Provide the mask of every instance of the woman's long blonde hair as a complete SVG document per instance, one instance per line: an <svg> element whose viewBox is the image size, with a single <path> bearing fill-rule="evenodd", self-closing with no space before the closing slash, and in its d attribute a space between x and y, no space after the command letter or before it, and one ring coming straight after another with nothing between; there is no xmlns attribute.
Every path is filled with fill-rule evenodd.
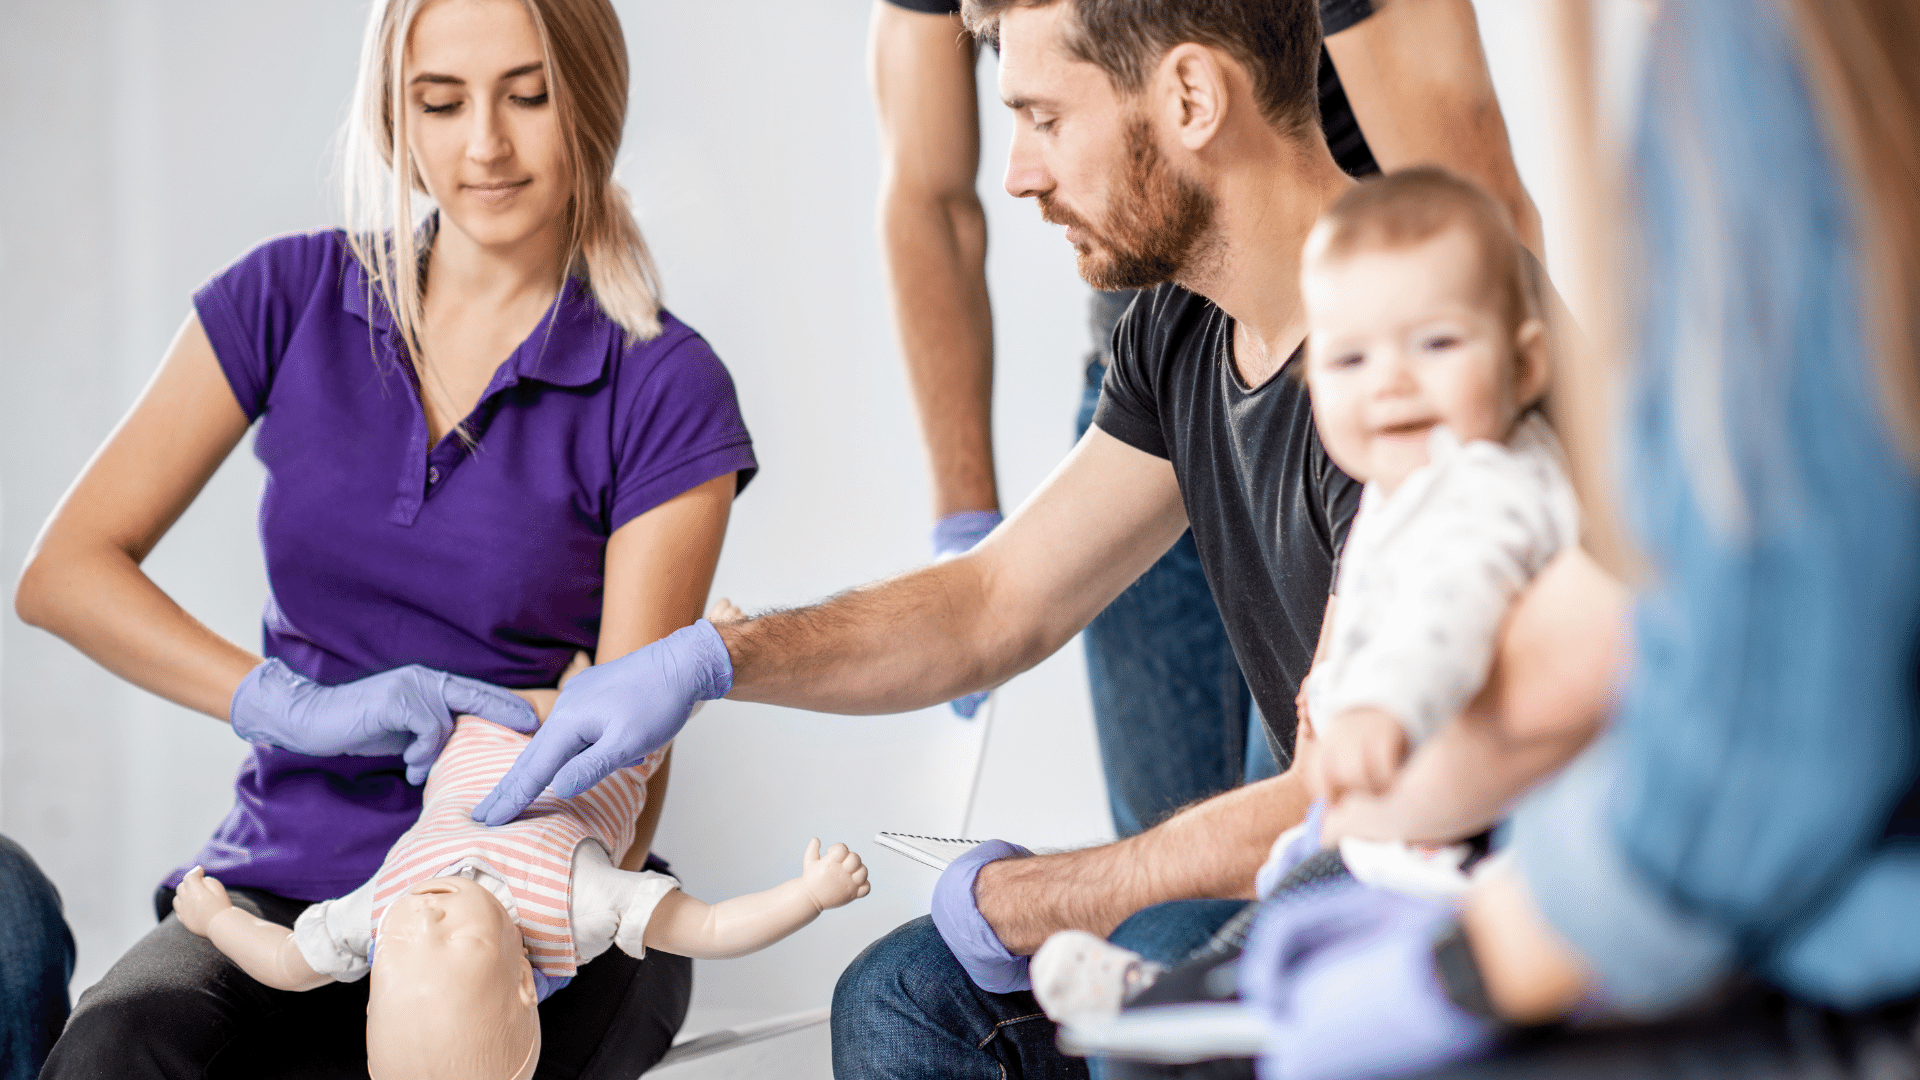
<svg viewBox="0 0 1920 1080"><path fill-rule="evenodd" d="M609 0L521 0L540 39L550 99L555 109L571 181L563 275L582 279L605 314L633 340L648 340L660 334L658 273L624 192L612 177L627 108L628 62L622 30ZM424 285L421 269L426 243L414 197L426 190L406 145L409 119L403 76L405 52L415 20L430 0L377 0L366 27L354 97L343 138L344 199L349 244L369 283L386 304L416 371L424 376L421 340Z"/></svg>
<svg viewBox="0 0 1920 1080"><path fill-rule="evenodd" d="M1890 425L1914 465L1920 468L1920 7L1911 0L1786 0L1786 7L1797 32L1814 91L1854 184L1867 289L1866 305L1882 402Z"/></svg>

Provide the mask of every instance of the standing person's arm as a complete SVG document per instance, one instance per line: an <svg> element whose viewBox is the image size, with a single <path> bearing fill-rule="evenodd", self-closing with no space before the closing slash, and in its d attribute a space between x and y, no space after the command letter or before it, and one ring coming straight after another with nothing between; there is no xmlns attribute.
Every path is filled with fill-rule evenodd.
<svg viewBox="0 0 1920 1080"><path fill-rule="evenodd" d="M1508 134L1486 62L1471 0L1373 0L1375 14L1325 40L1355 118L1380 168L1387 173L1420 164L1437 164L1480 184L1509 210L1522 242L1544 260L1544 244L1539 215L1514 165Z"/></svg>
<svg viewBox="0 0 1920 1080"><path fill-rule="evenodd" d="M900 345L915 398L932 474L936 517L999 510L991 440L992 325L985 275L986 221L976 190L979 146L974 43L957 16L909 10L884 0L874 0L869 45L870 72L879 124L882 165L879 224Z"/></svg>

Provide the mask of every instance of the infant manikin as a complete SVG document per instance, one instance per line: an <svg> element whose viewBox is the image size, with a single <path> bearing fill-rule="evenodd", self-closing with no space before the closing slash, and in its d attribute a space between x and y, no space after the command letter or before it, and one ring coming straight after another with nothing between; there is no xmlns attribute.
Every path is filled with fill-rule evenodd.
<svg viewBox="0 0 1920 1080"><path fill-rule="evenodd" d="M1309 785L1332 802L1347 794L1385 794L1412 751L1462 712L1487 681L1502 623L1515 597L1559 552L1578 543L1578 511L1558 442L1537 407L1549 383L1546 334L1532 277L1504 211L1482 192L1437 170L1421 169L1354 189L1324 216L1306 242L1301 292L1309 325L1305 370L1318 433L1332 461L1366 487L1341 558L1331 614L1305 691L1307 718L1318 749L1310 763ZM1112 1015L1158 973L1135 954L1085 934L1070 932L1051 937L1032 960L1033 992L1051 1017L1069 1023ZM1418 851L1399 843L1346 840L1341 849L1348 870L1377 887L1433 894L1465 887L1458 866L1466 850ZM1301 826L1281 835L1256 887L1265 896L1304 843L1320 846Z"/></svg>
<svg viewBox="0 0 1920 1080"><path fill-rule="evenodd" d="M481 1080L531 1077L540 1052L539 1001L568 982L578 967L613 946L639 959L649 947L695 958L725 958L756 951L796 931L822 912L868 894L867 871L857 856L838 843L822 855L818 840L809 843L801 876L768 891L709 905L688 896L665 874L619 870L613 858L628 854L658 754L568 801L545 793L513 822L490 830L468 815L511 765L529 738L475 717L463 716L429 777L420 821L397 841L374 878L352 894L308 907L290 931L232 906L219 882L195 868L179 886L174 909L188 929L209 939L248 974L269 987L297 991L371 975L367 1028L368 1070L374 1080L442 1077Z"/></svg>

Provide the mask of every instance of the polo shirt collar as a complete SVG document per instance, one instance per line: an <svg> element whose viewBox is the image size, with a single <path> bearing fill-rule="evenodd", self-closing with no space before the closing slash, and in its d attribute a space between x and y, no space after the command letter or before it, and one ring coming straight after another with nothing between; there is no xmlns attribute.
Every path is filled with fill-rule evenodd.
<svg viewBox="0 0 1920 1080"><path fill-rule="evenodd" d="M509 385L524 378L558 386L578 387L589 384L604 376L609 360L620 348L622 332L600 309L585 281L570 276L564 281L558 297L530 335L503 364L494 381L496 385ZM363 267L356 258L348 257L342 299L342 309L391 337L399 333L384 300L376 290L370 291Z"/></svg>

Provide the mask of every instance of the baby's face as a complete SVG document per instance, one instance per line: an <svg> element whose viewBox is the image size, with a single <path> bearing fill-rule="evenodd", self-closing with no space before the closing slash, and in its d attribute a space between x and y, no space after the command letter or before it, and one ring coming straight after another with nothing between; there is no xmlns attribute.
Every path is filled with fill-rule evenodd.
<svg viewBox="0 0 1920 1080"><path fill-rule="evenodd" d="M1536 396L1535 379L1517 341L1507 330L1496 296L1486 285L1473 241L1462 229L1449 229L1416 247L1363 251L1328 260L1310 250L1301 283L1309 324L1307 375L1317 428L1330 457L1350 476L1391 489L1427 462L1427 436L1436 424L1446 424L1461 441L1506 439L1521 409ZM1530 323L1522 333L1537 336L1539 325Z"/></svg>
<svg viewBox="0 0 1920 1080"><path fill-rule="evenodd" d="M461 1075L506 1079L529 1072L537 1058L539 1038L537 1000L521 934L504 907L485 888L464 877L442 877L418 884L394 901L380 926L368 1011L369 1070L376 1080Z"/></svg>

